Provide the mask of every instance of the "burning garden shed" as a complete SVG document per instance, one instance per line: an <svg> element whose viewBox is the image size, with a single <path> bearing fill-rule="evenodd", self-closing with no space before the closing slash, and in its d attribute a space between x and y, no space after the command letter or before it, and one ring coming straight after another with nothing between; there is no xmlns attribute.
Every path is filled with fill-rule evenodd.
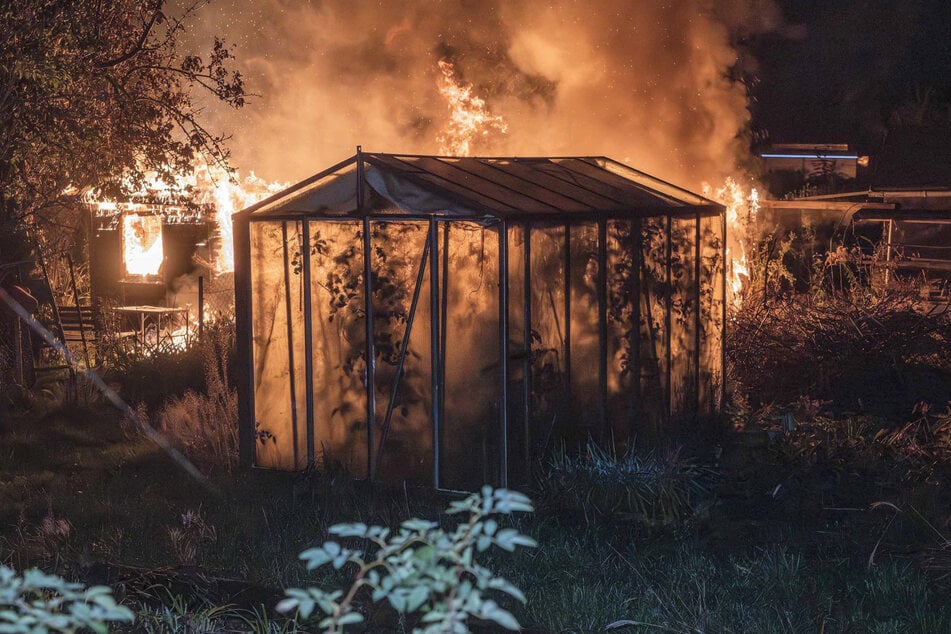
<svg viewBox="0 0 951 634"><path fill-rule="evenodd" d="M317 460L341 462L359 477L428 481L442 489L470 489L484 482L503 486L528 479L530 462L555 444L592 439L624 445L635 435L659 434L675 423L699 420L715 413L722 403L725 306L725 219L723 206L604 157L466 158L365 153L358 154L234 216L235 270L242 461L246 464L279 469L302 469Z"/></svg>

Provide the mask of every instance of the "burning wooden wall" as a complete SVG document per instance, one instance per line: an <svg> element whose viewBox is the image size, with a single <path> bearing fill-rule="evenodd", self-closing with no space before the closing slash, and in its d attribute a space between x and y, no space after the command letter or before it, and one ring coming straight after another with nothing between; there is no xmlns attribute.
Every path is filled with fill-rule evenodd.
<svg viewBox="0 0 951 634"><path fill-rule="evenodd" d="M462 489L527 480L529 464L558 442L613 441L622 446L635 434L662 433L677 421L697 421L718 412L722 400L725 306L725 219L723 206L604 157L497 159L393 155L358 152L355 156L234 216L236 305L239 365L244 371L239 390L242 459L246 464L283 469L303 468L319 459L339 460L359 476L429 480L438 488Z"/></svg>
<svg viewBox="0 0 951 634"><path fill-rule="evenodd" d="M216 225L208 212L167 204L114 204L90 206L92 217L89 255L92 290L95 298L113 303L165 305L168 293L177 279L200 268L197 262L211 261L211 242L215 235Z"/></svg>

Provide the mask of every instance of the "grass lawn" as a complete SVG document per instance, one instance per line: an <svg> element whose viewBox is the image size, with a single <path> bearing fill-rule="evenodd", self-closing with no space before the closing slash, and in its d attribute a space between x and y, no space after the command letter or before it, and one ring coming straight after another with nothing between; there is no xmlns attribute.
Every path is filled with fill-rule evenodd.
<svg viewBox="0 0 951 634"><path fill-rule="evenodd" d="M538 549L490 553L487 562L525 592L527 604L510 606L526 630L544 632L648 631L654 632L951 632L948 572L951 552L938 535L949 533L948 462L935 463L927 474L917 474L897 454L871 459L876 448L862 429L833 443L839 452L815 449L820 426L769 446L725 439L719 462L708 461L717 474L709 492L679 521L658 524L619 508L610 513L597 505L571 504L542 490L528 491L537 501L537 513L513 520L540 543ZM0 437L0 558L20 570L34 565L86 583L106 583L141 614L134 631L317 631L313 625L288 623L271 611L286 587L342 583L341 573L308 573L296 555L325 539L330 524L355 521L393 526L410 516L438 518L448 499L419 488L371 488L340 473L231 472L210 462L198 462L218 491L208 491L105 405L71 408L59 407L21 415L8 422ZM401 625L371 606L369 622L379 631L398 631Z"/></svg>

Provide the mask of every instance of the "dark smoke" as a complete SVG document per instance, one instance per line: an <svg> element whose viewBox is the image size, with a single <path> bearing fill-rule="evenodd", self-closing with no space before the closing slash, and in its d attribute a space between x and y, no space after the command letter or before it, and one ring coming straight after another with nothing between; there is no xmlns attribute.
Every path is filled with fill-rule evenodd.
<svg viewBox="0 0 951 634"><path fill-rule="evenodd" d="M261 95L241 112L212 111L216 125L233 132L234 163L241 171L254 170L268 180L295 181L353 153L359 143L368 151L437 153L437 136L445 130L449 108L437 90L438 60L452 61L457 75L509 123L507 135L493 135L473 153L497 155L607 155L691 188L735 172L747 148L739 136L749 121L745 88L729 78L742 56L735 43L747 35L780 27L780 13L770 0L642 0L567 0L510 2L473 0L357 2L350 0L295 2L288 0L221 0L201 12L199 38L218 33L235 44L241 67L252 90Z"/></svg>

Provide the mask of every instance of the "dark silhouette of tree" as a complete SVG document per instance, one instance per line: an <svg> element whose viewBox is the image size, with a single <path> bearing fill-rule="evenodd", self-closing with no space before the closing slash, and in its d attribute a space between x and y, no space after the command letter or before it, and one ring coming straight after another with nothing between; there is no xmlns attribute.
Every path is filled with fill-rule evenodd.
<svg viewBox="0 0 951 634"><path fill-rule="evenodd" d="M186 171L197 157L225 166L228 156L224 138L202 125L200 99L211 98L241 108L247 95L240 74L227 68L233 57L230 48L217 38L205 56L181 52L181 39L202 1L191 4L171 15L164 0L6 0L0 8L0 225L21 227L38 211L58 201L65 191L97 187L113 192L137 188L149 172L168 182L176 172Z"/></svg>

